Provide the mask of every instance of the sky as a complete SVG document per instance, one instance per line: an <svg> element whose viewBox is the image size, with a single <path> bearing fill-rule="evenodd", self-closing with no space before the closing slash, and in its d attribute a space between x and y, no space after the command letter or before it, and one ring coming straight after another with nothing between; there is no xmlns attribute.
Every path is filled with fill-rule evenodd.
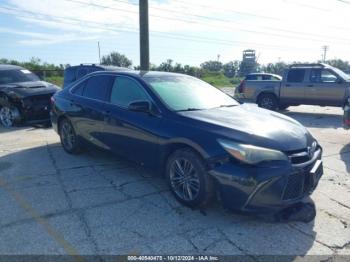
<svg viewBox="0 0 350 262"><path fill-rule="evenodd" d="M179 63L197 66L208 60L219 60L224 63L234 60L241 60L243 49L256 49L259 64L281 61L289 62L315 62L321 59L322 46L330 46L326 57L330 59L337 58L350 61L350 27L349 22L350 0L195 0L149 0L150 52L151 63L158 64L169 59ZM101 55L105 55L113 51L120 52L130 58L135 66L139 64L139 33L138 0L0 0L0 58L14 59L21 61L29 61L33 56L50 63L61 64L99 63L98 42L100 43Z"/></svg>

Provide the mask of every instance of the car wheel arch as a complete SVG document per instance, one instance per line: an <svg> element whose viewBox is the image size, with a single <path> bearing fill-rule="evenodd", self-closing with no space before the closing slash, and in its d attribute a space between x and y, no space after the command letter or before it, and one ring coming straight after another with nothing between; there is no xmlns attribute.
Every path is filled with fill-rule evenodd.
<svg viewBox="0 0 350 262"><path fill-rule="evenodd" d="M185 139L183 140L178 140L170 142L164 145L163 144L164 148L162 150L162 158L161 165L162 165L161 169L163 174L164 174L164 168L166 167L166 163L171 154L180 149L186 149L186 148L191 150L200 156L204 161L208 158L208 154L197 144L189 140Z"/></svg>

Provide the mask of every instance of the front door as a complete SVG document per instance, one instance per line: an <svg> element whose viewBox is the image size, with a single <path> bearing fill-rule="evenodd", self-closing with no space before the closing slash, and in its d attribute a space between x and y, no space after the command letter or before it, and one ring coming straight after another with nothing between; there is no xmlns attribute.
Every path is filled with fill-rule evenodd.
<svg viewBox="0 0 350 262"><path fill-rule="evenodd" d="M111 150L141 164L153 166L157 160L156 151L158 144L158 139L157 130L161 120L161 116L156 116L141 112L136 112L128 110L128 107L131 102L140 101L148 101L152 103L151 99L141 84L135 79L125 76L116 76L112 89L111 89L109 102L106 108L109 116L105 118L105 127L104 131L105 143L109 145Z"/></svg>
<svg viewBox="0 0 350 262"><path fill-rule="evenodd" d="M345 86L344 84L335 73L328 69L312 69L310 72L310 76L308 80L309 82L307 88L305 92L307 97L311 100L312 104L320 105L324 105L335 106L335 105L342 106L345 100Z"/></svg>

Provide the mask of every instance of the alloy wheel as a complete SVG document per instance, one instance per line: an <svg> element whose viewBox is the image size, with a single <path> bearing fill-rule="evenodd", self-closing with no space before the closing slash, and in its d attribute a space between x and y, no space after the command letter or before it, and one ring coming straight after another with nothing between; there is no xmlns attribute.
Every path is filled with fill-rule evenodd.
<svg viewBox="0 0 350 262"><path fill-rule="evenodd" d="M268 97L264 97L264 99L263 97L260 104L262 108L268 109L272 109L274 105L274 100L273 102L272 98Z"/></svg>
<svg viewBox="0 0 350 262"><path fill-rule="evenodd" d="M0 109L0 120L1 124L5 127L9 127L13 126L16 116L16 114L15 109L12 109L6 106L5 106Z"/></svg>
<svg viewBox="0 0 350 262"><path fill-rule="evenodd" d="M174 160L170 168L170 179L171 187L178 197L185 201L191 201L197 198L200 190L200 181L194 166L191 162L186 159L182 158Z"/></svg>

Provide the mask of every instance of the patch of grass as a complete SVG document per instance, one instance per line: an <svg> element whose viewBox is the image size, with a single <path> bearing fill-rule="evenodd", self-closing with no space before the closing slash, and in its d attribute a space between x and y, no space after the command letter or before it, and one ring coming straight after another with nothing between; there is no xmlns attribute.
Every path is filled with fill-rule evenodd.
<svg viewBox="0 0 350 262"><path fill-rule="evenodd" d="M45 80L45 81L56 85L60 87L64 86L63 85L63 77L59 76L54 76L50 77L47 77Z"/></svg>
<svg viewBox="0 0 350 262"><path fill-rule="evenodd" d="M202 75L201 79L212 85L216 87L234 87L238 85L240 83L241 79L241 78L234 77L232 78L227 77L221 72L207 72Z"/></svg>

